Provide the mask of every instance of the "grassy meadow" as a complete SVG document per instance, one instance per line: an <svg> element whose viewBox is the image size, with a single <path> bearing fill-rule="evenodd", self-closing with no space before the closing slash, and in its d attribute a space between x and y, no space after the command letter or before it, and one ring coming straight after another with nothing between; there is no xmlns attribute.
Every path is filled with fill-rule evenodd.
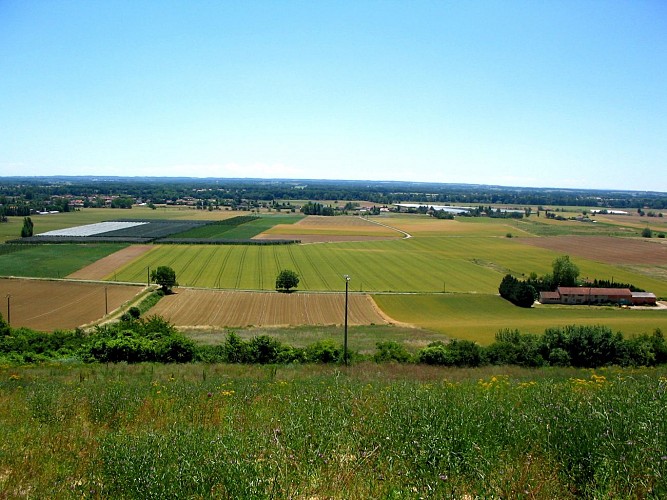
<svg viewBox="0 0 667 500"><path fill-rule="evenodd" d="M547 369L535 371L512 368L458 369L386 365L357 365L348 369L321 366L141 365L66 365L0 369L0 489L5 497L64 498L446 498L660 498L667 495L667 379L664 369L618 370Z"/></svg>
<svg viewBox="0 0 667 500"><path fill-rule="evenodd" d="M86 244L65 244L19 245L0 249L0 276L36 277L43 278L62 278L90 264L127 246L127 244L108 243Z"/></svg>
<svg viewBox="0 0 667 500"><path fill-rule="evenodd" d="M383 311L397 321L417 326L422 329L440 333L449 338L472 340L486 346L493 342L497 332L506 328L519 330L523 333L542 334L546 328L575 324L580 325L604 325L615 331L620 331L627 337L653 332L657 328L667 332L667 310L632 310L609 306L579 306L537 305L530 309L517 307L497 295L477 294L421 294L403 295L377 294L372 297Z"/></svg>

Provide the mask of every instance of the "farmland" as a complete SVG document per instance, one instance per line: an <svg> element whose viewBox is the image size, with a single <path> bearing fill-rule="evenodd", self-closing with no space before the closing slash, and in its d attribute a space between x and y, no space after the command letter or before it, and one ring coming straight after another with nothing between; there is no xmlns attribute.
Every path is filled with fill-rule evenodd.
<svg viewBox="0 0 667 500"><path fill-rule="evenodd" d="M119 250L125 248L125 244L66 244L27 245L5 246L0 251L12 250L10 253L0 253L0 276L40 277L45 278L62 278Z"/></svg>
<svg viewBox="0 0 667 500"><path fill-rule="evenodd" d="M110 313L135 297L142 289L141 287L125 285L109 285L77 282L32 280L0 279L0 297L9 297L10 313L3 307L2 314L5 319L10 316L12 327L25 327L45 331L52 331L58 329L71 329L101 319L107 311Z"/></svg>
<svg viewBox="0 0 667 500"><path fill-rule="evenodd" d="M166 296L150 312L164 317L177 326L245 327L250 325L257 326L322 325L343 324L344 298L341 294L265 293L184 289L180 288L177 294ZM349 298L349 325L381 324L386 322L377 310L370 296L353 294Z"/></svg>
<svg viewBox="0 0 667 500"><path fill-rule="evenodd" d="M616 218L605 226L533 218L520 220L467 218L440 220L420 215L388 214L366 220L358 217L304 217L296 215L268 214L231 230L244 232L243 237L264 238L292 237L321 243L282 246L152 245L149 251L115 255L112 251L124 248L111 245L51 245L25 248L18 254L0 255L0 275L63 277L110 253L109 257L77 277L145 284L148 270L166 264L174 269L181 286L226 290L273 291L277 273L284 268L295 270L300 276L299 292L343 292L343 273L352 276L350 291L370 293L390 318L447 336L469 338L488 343L498 329L505 327L540 333L546 327L577 322L606 324L629 335L667 327L667 315L663 310L632 312L593 308L584 313L577 309L549 307L520 311L496 297L499 282L507 272L517 276L550 273L552 261L559 255L570 254L584 276L630 283L667 298L667 268L664 263L664 240L610 237L617 230L636 230L629 224L639 217ZM133 211L137 219L170 220L210 220L238 216L238 212L163 209ZM61 220L108 220L117 210L98 211L56 215ZM566 233L569 227L589 228L591 235L538 237L545 224ZM193 307L191 323L204 326L210 322L208 307ZM260 311L257 316L243 319L243 324L265 324ZM413 235L407 240L399 230ZM179 325L186 326L187 321L179 320ZM222 320L213 323L222 328Z"/></svg>
<svg viewBox="0 0 667 500"><path fill-rule="evenodd" d="M162 246L116 272L117 280L132 282L143 282L147 267L154 268L159 265L169 265L175 269L180 285L213 288L256 290L273 290L276 274L283 268L294 269L300 276L299 290L318 291L341 291L343 273L353 276L351 285L355 291L375 292L468 292L495 294L503 275L510 272L519 276L533 272L543 274L550 271L552 261L558 256L557 252L521 244L518 238L506 238L471 236L466 238L456 237L430 237L383 241L343 242L332 244L260 247L220 247L203 245L195 247ZM667 282L626 270L619 266L580 259L576 259L583 275L609 279L613 276L617 281L632 282L661 296L667 296Z"/></svg>

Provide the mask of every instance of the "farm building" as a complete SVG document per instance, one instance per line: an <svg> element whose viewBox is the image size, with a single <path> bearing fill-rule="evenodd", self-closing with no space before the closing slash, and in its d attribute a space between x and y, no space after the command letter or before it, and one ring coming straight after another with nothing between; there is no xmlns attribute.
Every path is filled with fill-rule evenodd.
<svg viewBox="0 0 667 500"><path fill-rule="evenodd" d="M632 292L632 296L631 301L633 305L656 305L657 301L655 294L648 292Z"/></svg>
<svg viewBox="0 0 667 500"><path fill-rule="evenodd" d="M558 287L556 291L552 292L540 292L539 302L543 304L598 304L611 303L618 304L647 305L656 304L656 297L653 293L643 292L632 292L626 288L604 288L582 287Z"/></svg>

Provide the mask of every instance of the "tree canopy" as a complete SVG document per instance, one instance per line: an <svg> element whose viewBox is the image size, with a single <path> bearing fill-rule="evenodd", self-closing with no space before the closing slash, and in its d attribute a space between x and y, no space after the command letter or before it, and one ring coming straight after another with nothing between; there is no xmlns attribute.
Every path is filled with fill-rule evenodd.
<svg viewBox="0 0 667 500"><path fill-rule="evenodd" d="M292 288L296 288L299 282L299 278L296 272L292 271L293 270L283 269L278 275L276 279L276 290L282 291L288 293L290 292Z"/></svg>
<svg viewBox="0 0 667 500"><path fill-rule="evenodd" d="M560 286L570 287L577 286L577 281L579 274L579 269L575 264L571 262L568 254L554 259L552 266L553 272L552 276L554 288Z"/></svg>
<svg viewBox="0 0 667 500"><path fill-rule="evenodd" d="M152 271L150 277L151 281L161 286L161 289L166 293L170 293L173 287L178 285L175 272L171 267L165 266L159 266L158 268Z"/></svg>

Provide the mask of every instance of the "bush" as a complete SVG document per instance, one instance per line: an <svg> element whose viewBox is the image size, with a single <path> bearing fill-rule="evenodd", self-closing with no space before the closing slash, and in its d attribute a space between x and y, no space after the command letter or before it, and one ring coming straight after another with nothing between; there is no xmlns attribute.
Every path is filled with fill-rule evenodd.
<svg viewBox="0 0 667 500"><path fill-rule="evenodd" d="M379 342L376 344L377 350L373 357L374 361L378 363L393 361L401 363L406 363L410 361L412 357L402 344L394 341L388 341L384 342Z"/></svg>
<svg viewBox="0 0 667 500"><path fill-rule="evenodd" d="M306 348L306 359L311 362L324 363L333 363L342 359L343 349L341 346L331 339L324 339L311 345Z"/></svg>
<svg viewBox="0 0 667 500"><path fill-rule="evenodd" d="M438 341L430 344L425 348L420 350L417 355L420 363L435 365L453 366L462 367L475 367L483 364L483 349L474 342L467 340L453 340L446 344Z"/></svg>
<svg viewBox="0 0 667 500"><path fill-rule="evenodd" d="M490 364L501 365L515 365L527 367L538 367L546 364L545 360L541 353L541 345L540 338L534 335L528 334L522 334L517 330L512 330L506 329L499 331L496 335L496 341L488 347L485 352L487 360Z"/></svg>
<svg viewBox="0 0 667 500"><path fill-rule="evenodd" d="M163 317L153 316L146 319L140 319L120 322L116 324L98 327L92 337L90 343L84 351L84 357L85 361L110 362L123 362L134 363L147 361L168 363L177 362L181 363L191 361L195 358L196 346L192 341L181 334L167 321Z"/></svg>

